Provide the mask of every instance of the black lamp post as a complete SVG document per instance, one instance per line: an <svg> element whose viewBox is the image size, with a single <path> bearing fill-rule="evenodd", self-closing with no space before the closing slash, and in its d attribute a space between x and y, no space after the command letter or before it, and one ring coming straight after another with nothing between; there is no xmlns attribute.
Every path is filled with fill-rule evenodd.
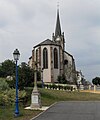
<svg viewBox="0 0 100 120"><path fill-rule="evenodd" d="M18 70L17 61L19 60L20 54L18 50L19 49L16 49L13 54L14 59L16 63L16 95L15 108L15 115L16 117L19 116L19 112L18 99Z"/></svg>

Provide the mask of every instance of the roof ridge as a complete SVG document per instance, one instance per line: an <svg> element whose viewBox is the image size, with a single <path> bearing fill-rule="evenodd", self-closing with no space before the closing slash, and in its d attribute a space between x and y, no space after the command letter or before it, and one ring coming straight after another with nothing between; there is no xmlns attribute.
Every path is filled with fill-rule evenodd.
<svg viewBox="0 0 100 120"><path fill-rule="evenodd" d="M42 45L55 45L59 46L57 43L49 39L47 39L42 42L35 46L34 47L34 48Z"/></svg>

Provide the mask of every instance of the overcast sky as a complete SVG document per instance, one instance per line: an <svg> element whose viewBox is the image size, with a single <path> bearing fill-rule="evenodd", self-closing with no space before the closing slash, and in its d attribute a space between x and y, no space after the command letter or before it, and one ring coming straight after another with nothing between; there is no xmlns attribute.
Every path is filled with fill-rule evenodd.
<svg viewBox="0 0 100 120"><path fill-rule="evenodd" d="M32 49L34 45L36 45L44 40L48 38L51 39L52 37L52 33L54 32L55 28L56 20L57 4L58 0L0 0L0 62L2 62L7 59L11 59L12 61L13 57L12 54L15 49L18 48L21 54L21 56L19 62L28 62L28 59L31 55ZM59 0L60 8L60 18L61 22L62 32L65 32L66 47L66 51L67 51L74 56L77 70L82 70L83 74L87 80L90 80L97 76L100 76L100 0Z"/></svg>

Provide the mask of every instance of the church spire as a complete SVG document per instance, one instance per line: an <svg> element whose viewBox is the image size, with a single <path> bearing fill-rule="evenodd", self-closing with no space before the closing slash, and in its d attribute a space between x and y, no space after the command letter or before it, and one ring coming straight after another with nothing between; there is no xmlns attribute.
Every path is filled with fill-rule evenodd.
<svg viewBox="0 0 100 120"><path fill-rule="evenodd" d="M55 33L55 37L60 36L61 36L61 28L60 24L59 11L59 3L57 6L57 17L56 26Z"/></svg>

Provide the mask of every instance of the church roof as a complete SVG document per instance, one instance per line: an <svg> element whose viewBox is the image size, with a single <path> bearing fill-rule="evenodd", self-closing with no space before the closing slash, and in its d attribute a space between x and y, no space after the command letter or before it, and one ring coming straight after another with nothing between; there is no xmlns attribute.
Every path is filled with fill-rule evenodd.
<svg viewBox="0 0 100 120"><path fill-rule="evenodd" d="M35 46L34 47L34 48L39 46L48 45L53 45L60 46L60 45L49 39L46 39L46 40Z"/></svg>
<svg viewBox="0 0 100 120"><path fill-rule="evenodd" d="M32 55L31 57L28 58L31 59L32 59Z"/></svg>
<svg viewBox="0 0 100 120"><path fill-rule="evenodd" d="M71 56L73 60L74 59L72 55L66 51L63 51L70 56L70 58Z"/></svg>

